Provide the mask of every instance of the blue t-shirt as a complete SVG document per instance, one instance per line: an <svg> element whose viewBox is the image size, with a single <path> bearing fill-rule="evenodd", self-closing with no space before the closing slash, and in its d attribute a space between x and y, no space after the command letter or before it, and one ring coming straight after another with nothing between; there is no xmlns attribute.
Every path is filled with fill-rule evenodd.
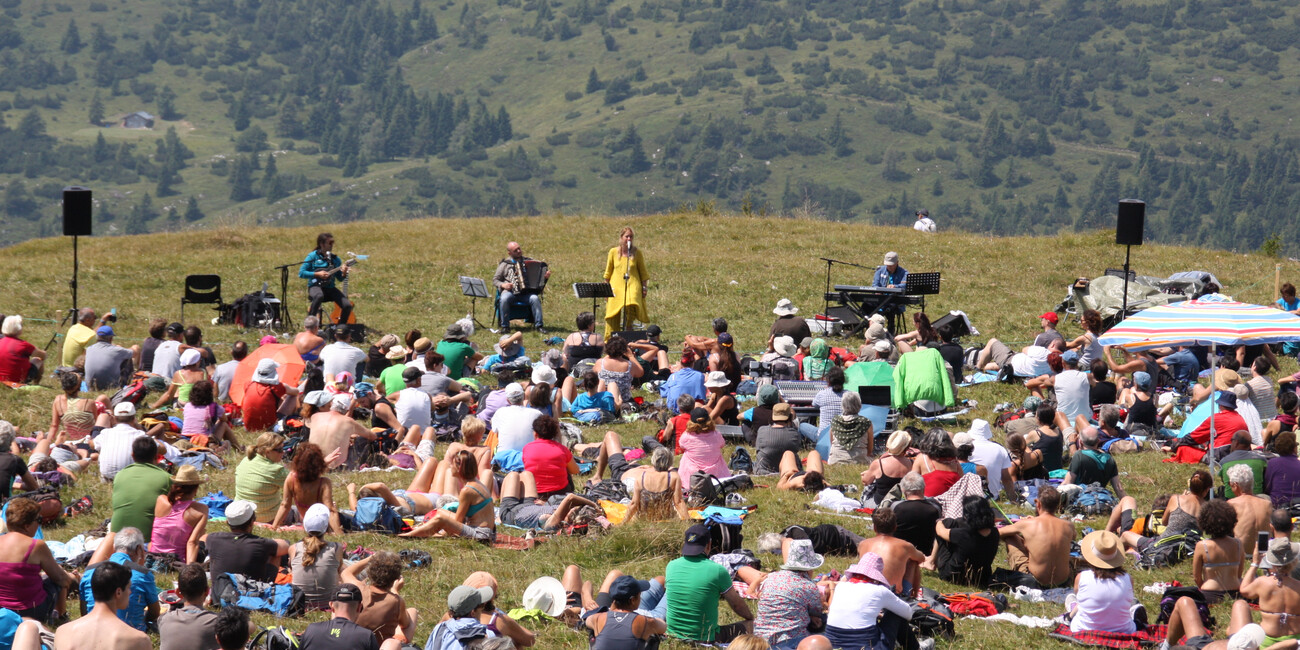
<svg viewBox="0 0 1300 650"><path fill-rule="evenodd" d="M524 347L519 344L517 354L509 355L494 354L487 357L484 363L484 369L490 371L498 364L513 362L526 354Z"/></svg>
<svg viewBox="0 0 1300 650"><path fill-rule="evenodd" d="M1190 350L1182 349L1164 357L1163 361L1171 376L1176 380L1182 382L1196 382L1200 369L1200 365L1195 356Z"/></svg>
<svg viewBox="0 0 1300 650"><path fill-rule="evenodd" d="M610 412L616 412L617 408L612 393L606 391L597 393L593 396L585 392L578 395L572 404L574 413L592 408Z"/></svg>
<svg viewBox="0 0 1300 650"><path fill-rule="evenodd" d="M129 606L125 609L116 611L118 618L133 628L145 632L145 612L150 604L158 602L158 592L153 574L146 569L134 563L126 553L116 552L109 558L109 561L132 569ZM91 588L91 577L96 569L90 569L82 577L78 586L78 590L87 612L93 607L95 602Z"/></svg>
<svg viewBox="0 0 1300 650"><path fill-rule="evenodd" d="M1300 297L1297 298L1289 302L1284 298L1279 298L1276 303L1282 311L1291 311L1300 310Z"/></svg>
<svg viewBox="0 0 1300 650"><path fill-rule="evenodd" d="M677 400L680 395L685 394L690 395L698 401L705 401L708 395L704 385L704 374L691 368L684 368L668 376L668 380L660 387L660 392L672 412L677 413Z"/></svg>

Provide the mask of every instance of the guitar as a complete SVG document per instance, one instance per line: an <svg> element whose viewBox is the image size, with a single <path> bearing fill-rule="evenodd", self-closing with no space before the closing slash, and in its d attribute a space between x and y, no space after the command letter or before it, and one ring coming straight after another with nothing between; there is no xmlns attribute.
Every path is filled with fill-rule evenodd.
<svg viewBox="0 0 1300 650"><path fill-rule="evenodd" d="M357 255L349 251L347 254L351 257L337 268L331 271L331 276L335 273L340 273L345 269L349 269L359 262L368 259L368 255ZM341 292L345 297L349 297L349 282L351 274L349 273L343 277L341 288ZM357 322L356 315L356 302L352 300L353 304L353 308L348 317L345 324L354 324ZM342 314L341 308L336 303L331 318L337 325Z"/></svg>

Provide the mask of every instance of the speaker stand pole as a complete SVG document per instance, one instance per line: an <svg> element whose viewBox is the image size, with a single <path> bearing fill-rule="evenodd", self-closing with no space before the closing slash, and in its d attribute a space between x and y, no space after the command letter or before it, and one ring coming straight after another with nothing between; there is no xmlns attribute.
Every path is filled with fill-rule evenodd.
<svg viewBox="0 0 1300 650"><path fill-rule="evenodd" d="M1121 322L1127 318L1127 291L1129 282L1130 268L1130 264L1131 244L1126 244L1126 256L1124 266L1124 276L1122 309L1119 321Z"/></svg>
<svg viewBox="0 0 1300 650"><path fill-rule="evenodd" d="M288 308L288 299L289 265L280 266L281 274L281 312L283 321L282 325L287 331L291 326L292 320Z"/></svg>
<svg viewBox="0 0 1300 650"><path fill-rule="evenodd" d="M826 262L826 277L824 293L824 303L822 315L828 319L823 326L829 329L829 315L827 314L829 306L828 294L830 290L831 270L833 261L829 259L823 258Z"/></svg>
<svg viewBox="0 0 1300 650"><path fill-rule="evenodd" d="M79 237L74 235L74 259L73 276L70 284L72 296L72 311L76 312L78 308L78 298L77 294L78 290L79 252L78 245Z"/></svg>

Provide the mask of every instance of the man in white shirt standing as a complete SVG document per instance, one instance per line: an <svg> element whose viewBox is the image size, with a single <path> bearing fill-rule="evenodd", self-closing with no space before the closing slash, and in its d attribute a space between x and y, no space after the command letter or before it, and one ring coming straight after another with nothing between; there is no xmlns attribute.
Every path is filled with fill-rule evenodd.
<svg viewBox="0 0 1300 650"><path fill-rule="evenodd" d="M365 351L351 345L351 337L350 328L345 325L337 325L334 334L335 342L322 349L320 356L324 378L327 383L333 382L335 377L344 372L352 373L355 379L359 380L358 365L364 363L367 358Z"/></svg>
<svg viewBox="0 0 1300 650"><path fill-rule="evenodd" d="M932 233L936 232L936 224L929 216L928 209L921 209L916 212L917 221L915 222L913 227L916 231L928 233Z"/></svg>
<svg viewBox="0 0 1300 650"><path fill-rule="evenodd" d="M492 429L498 433L498 451L505 450L523 451L523 446L534 440L533 421L542 414L541 411L523 406L524 390L518 383L512 383L505 388L505 395L508 405L496 411L492 419Z"/></svg>

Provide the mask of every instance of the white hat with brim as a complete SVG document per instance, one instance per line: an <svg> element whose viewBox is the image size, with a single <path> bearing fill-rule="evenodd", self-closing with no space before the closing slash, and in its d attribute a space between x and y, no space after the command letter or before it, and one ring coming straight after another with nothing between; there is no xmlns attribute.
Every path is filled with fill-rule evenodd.
<svg viewBox="0 0 1300 650"><path fill-rule="evenodd" d="M1266 638L1265 630L1258 624L1251 623L1243 627L1227 639L1227 650L1256 650L1262 646Z"/></svg>
<svg viewBox="0 0 1300 650"><path fill-rule="evenodd" d="M730 386L731 382L722 371L710 371L707 376L704 384L706 388L724 388Z"/></svg>
<svg viewBox="0 0 1300 650"><path fill-rule="evenodd" d="M886 444L886 449L888 453L894 456L900 456L904 454L910 446L912 442L912 438L909 432L900 429L895 431L889 437Z"/></svg>
<svg viewBox="0 0 1300 650"><path fill-rule="evenodd" d="M279 383L278 370L278 365L274 360L267 358L259 361L255 372L252 381L258 383L268 385L275 385Z"/></svg>
<svg viewBox="0 0 1300 650"><path fill-rule="evenodd" d="M824 556L815 553L811 540L801 539L791 540L788 550L786 562L781 565L781 570L796 571L811 571L820 568L824 563Z"/></svg>
<svg viewBox="0 0 1300 650"><path fill-rule="evenodd" d="M992 439L993 433L990 425L986 420L980 419L974 419L968 432L973 438L988 441Z"/></svg>
<svg viewBox="0 0 1300 650"><path fill-rule="evenodd" d="M531 379L531 383L536 384L544 383L551 386L555 386L557 380L557 376L554 369L547 365L541 364L533 368Z"/></svg>
<svg viewBox="0 0 1300 650"><path fill-rule="evenodd" d="M179 360L181 367L186 367L196 365L202 362L202 356L199 350L191 348L181 354Z"/></svg>
<svg viewBox="0 0 1300 650"><path fill-rule="evenodd" d="M385 354L385 358L389 360L395 360L393 361L401 360L406 356L406 349L399 345L398 346L394 346Z"/></svg>
<svg viewBox="0 0 1300 650"><path fill-rule="evenodd" d="M773 313L779 316L789 316L797 314L799 310L789 299L783 298L778 301L777 306L773 309Z"/></svg>
<svg viewBox="0 0 1300 650"><path fill-rule="evenodd" d="M256 517L256 506L252 502L245 500L236 500L228 505L225 510L226 519L229 526L238 527L245 525L251 522Z"/></svg>
<svg viewBox="0 0 1300 650"><path fill-rule="evenodd" d="M522 604L525 609L537 609L552 617L558 617L564 610L566 606L566 592L561 582L551 576L544 576L531 583L526 589L522 598Z"/></svg>
<svg viewBox="0 0 1300 650"><path fill-rule="evenodd" d="M798 348L792 336L776 336L773 341L773 348L776 353L782 357L793 358L798 352Z"/></svg>

